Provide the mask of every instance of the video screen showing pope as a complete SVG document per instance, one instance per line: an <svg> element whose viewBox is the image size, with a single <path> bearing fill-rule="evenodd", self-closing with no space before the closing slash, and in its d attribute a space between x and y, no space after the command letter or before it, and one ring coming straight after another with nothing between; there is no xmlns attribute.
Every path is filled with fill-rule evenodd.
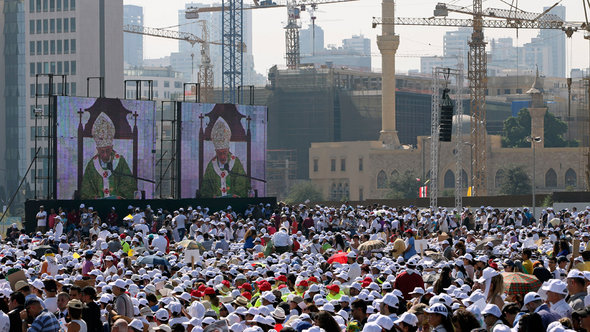
<svg viewBox="0 0 590 332"><path fill-rule="evenodd" d="M57 199L131 199L143 197L148 198L153 197L154 187L154 171L155 157L152 152L155 147L155 124L154 119L155 103L151 101L123 100L104 98L57 97L58 140L57 171Z"/></svg>
<svg viewBox="0 0 590 332"><path fill-rule="evenodd" d="M261 106L221 104L181 103L181 175L181 198L239 198L259 196L265 196L266 111L266 107Z"/></svg>

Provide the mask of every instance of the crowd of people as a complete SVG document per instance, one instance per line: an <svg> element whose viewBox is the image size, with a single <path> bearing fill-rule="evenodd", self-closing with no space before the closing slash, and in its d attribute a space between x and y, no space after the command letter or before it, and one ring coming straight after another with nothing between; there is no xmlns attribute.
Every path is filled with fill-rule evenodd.
<svg viewBox="0 0 590 332"><path fill-rule="evenodd" d="M231 207L215 212L201 206L181 208L176 211L129 206L129 211L112 211L104 217L82 203L79 209L68 211L41 208L36 218L37 232L30 234L14 225L6 231L0 251L0 319L0 332L49 332L60 331L83 332L185 332L212 331L261 332L422 331L492 331L585 331L590 332L590 232L590 208L558 211L548 208L535 219L528 209L497 209L486 207L461 209L372 206L251 205L244 211L234 211Z"/></svg>

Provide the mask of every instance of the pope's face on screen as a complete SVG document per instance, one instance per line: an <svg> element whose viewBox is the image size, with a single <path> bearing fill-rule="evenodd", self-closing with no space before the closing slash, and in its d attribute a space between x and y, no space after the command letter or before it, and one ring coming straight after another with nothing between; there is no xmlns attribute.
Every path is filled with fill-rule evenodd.
<svg viewBox="0 0 590 332"><path fill-rule="evenodd" d="M98 156L102 162L106 163L110 161L111 161L111 155L113 148L113 146L108 146L104 147L97 147Z"/></svg>
<svg viewBox="0 0 590 332"><path fill-rule="evenodd" d="M229 154L229 149L217 149L215 150L217 159L220 164L224 164L227 163L228 158Z"/></svg>

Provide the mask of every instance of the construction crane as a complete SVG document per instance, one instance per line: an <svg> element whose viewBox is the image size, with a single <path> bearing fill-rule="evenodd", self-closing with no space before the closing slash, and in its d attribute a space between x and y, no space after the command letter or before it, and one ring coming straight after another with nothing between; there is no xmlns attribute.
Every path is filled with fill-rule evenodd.
<svg viewBox="0 0 590 332"><path fill-rule="evenodd" d="M209 42L205 42L201 44L201 63L199 67L198 81L200 85L201 95L201 101L205 102L205 103L213 101L213 86L214 80L213 71L213 67L211 63L209 48ZM201 23L202 29L202 36L205 41L209 41L209 33L207 23L208 22L204 20L200 20L199 23Z"/></svg>
<svg viewBox="0 0 590 332"><path fill-rule="evenodd" d="M309 11L312 22L312 26L315 26L315 21L316 17L315 12L318 4L328 4L355 1L357 0L284 0L280 1L264 0L262 1L254 0L254 6L250 7L244 7L243 10L247 10L273 8L286 7L287 9L288 19L285 27L286 57L286 64L288 69L295 69L299 67L300 61L300 55L299 32L300 26L299 22L300 18L300 12L305 11ZM215 12L228 10L228 7L218 6L213 7L203 7L199 8L195 7L188 8L185 12L186 19L195 19L199 17L199 13ZM227 52L224 46L223 53Z"/></svg>
<svg viewBox="0 0 590 332"><path fill-rule="evenodd" d="M208 102L212 101L213 93L213 66L210 59L209 52L209 44L220 45L225 45L221 42L217 41L209 41L209 36L208 29L206 25L207 21L201 21L203 32L203 39L189 32L183 32L159 28L155 28L135 25L123 25L123 32L145 35L149 36L179 40L183 40L189 43L193 46L198 43L201 44L201 63L199 67L199 71L198 80L200 84L201 94L201 100L204 102ZM235 46L240 52L246 52L246 45L242 43L241 45Z"/></svg>
<svg viewBox="0 0 590 332"><path fill-rule="evenodd" d="M373 27L382 24L430 26L472 27L473 31L469 45L468 74L470 95L471 119L471 143L473 151L472 163L473 167L472 184L473 188L472 192L474 196L484 196L487 192L487 158L486 125L485 93L487 86L487 69L486 44L484 37L483 28L549 29L562 29L568 37L582 27L582 23L567 23L557 16L548 14L548 10L541 14L531 13L519 10L488 9L482 10L482 0L473 0L473 10L468 10L464 7L453 6L442 3L438 3L435 8L434 15L445 18L401 18L397 17L381 18L373 18ZM454 12L472 15L473 19L447 19L448 12ZM491 18L484 21L484 17Z"/></svg>

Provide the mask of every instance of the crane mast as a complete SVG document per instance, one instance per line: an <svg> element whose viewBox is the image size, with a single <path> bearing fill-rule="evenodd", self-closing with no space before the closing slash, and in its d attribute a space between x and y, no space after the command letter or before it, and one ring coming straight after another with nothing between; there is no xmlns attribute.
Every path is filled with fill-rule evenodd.
<svg viewBox="0 0 590 332"><path fill-rule="evenodd" d="M487 87L487 71L486 42L484 41L482 9L482 0L473 0L473 30L471 38L468 60L468 76L470 93L471 123L471 141L473 152L473 157L472 162L474 171L472 180L473 192L474 196L482 196L486 194L487 180L487 158L486 125L485 91Z"/></svg>

